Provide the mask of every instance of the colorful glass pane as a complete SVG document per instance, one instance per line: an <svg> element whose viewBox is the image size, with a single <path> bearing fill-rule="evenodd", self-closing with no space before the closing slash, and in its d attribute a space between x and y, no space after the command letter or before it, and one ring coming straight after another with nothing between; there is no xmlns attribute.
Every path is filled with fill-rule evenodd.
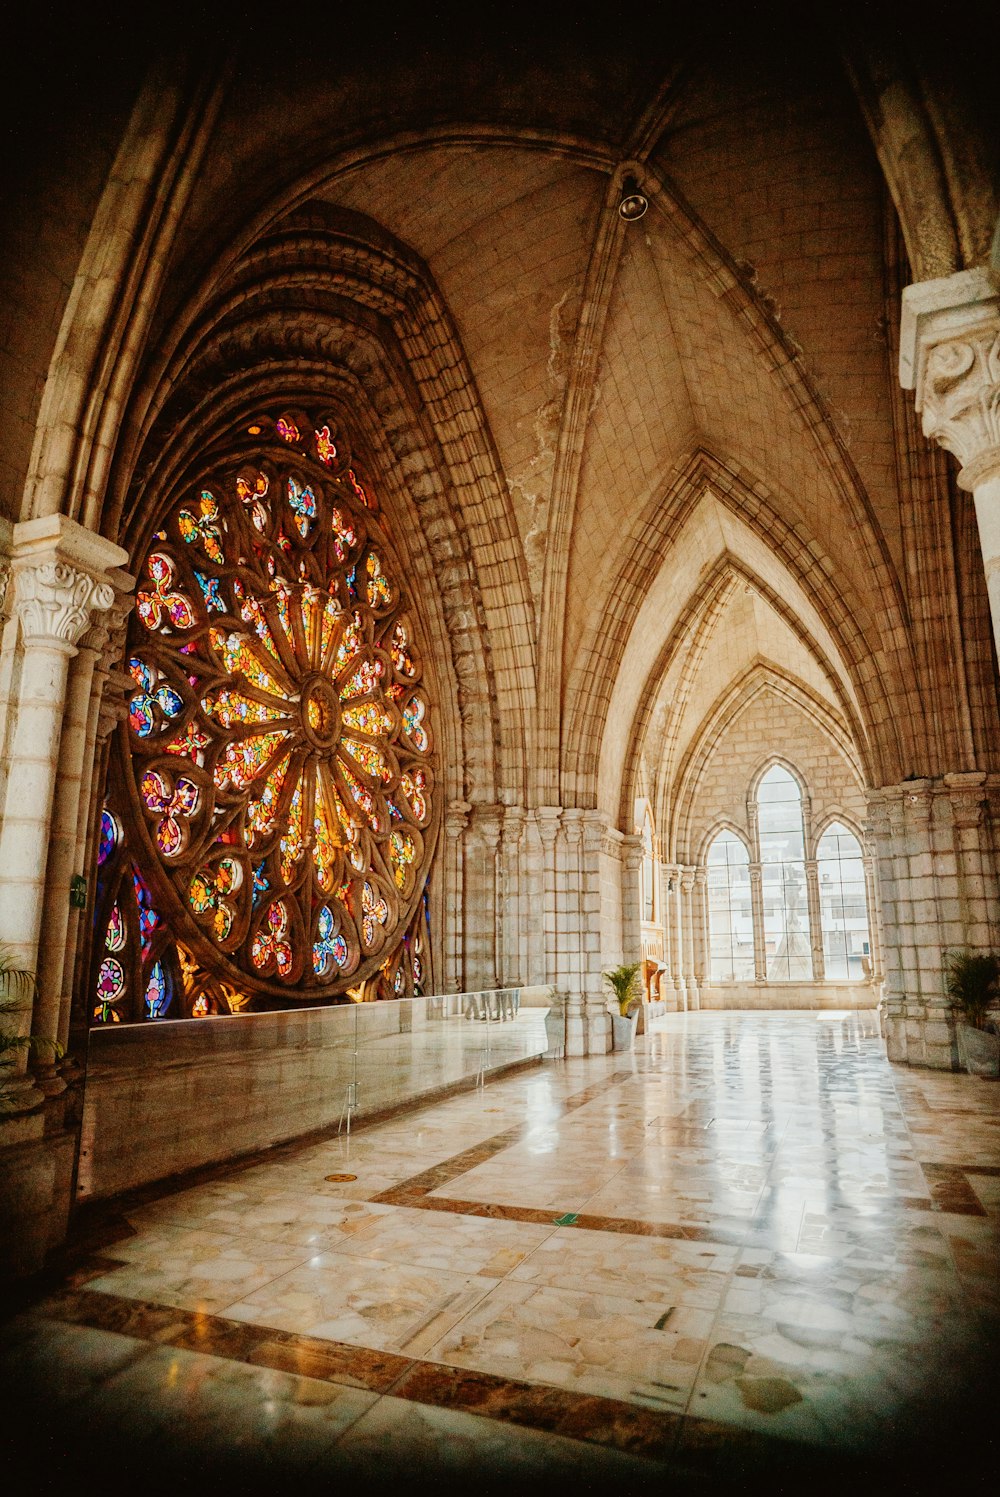
<svg viewBox="0 0 1000 1497"><path fill-rule="evenodd" d="M366 703L344 709L342 716L342 721L346 727L374 736L386 736L392 728L392 720L383 708L377 703Z"/></svg>
<svg viewBox="0 0 1000 1497"><path fill-rule="evenodd" d="M218 523L219 515L218 505L213 494L207 490L203 490L200 497L198 513L183 509L178 514L178 530L187 544L200 543L210 560L221 563L226 559L222 543L222 533Z"/></svg>
<svg viewBox="0 0 1000 1497"><path fill-rule="evenodd" d="M423 770L417 770L413 773L404 773L400 780L400 789L409 803L416 820L423 822L427 815L427 803L425 794L426 784L426 776Z"/></svg>
<svg viewBox="0 0 1000 1497"><path fill-rule="evenodd" d="M276 421L276 430L279 437L290 443L296 443L300 441L300 433L297 425L291 418L281 417Z"/></svg>
<svg viewBox="0 0 1000 1497"><path fill-rule="evenodd" d="M347 700L376 691L382 672L382 666L379 660L368 660L363 663L341 690L341 696L343 700Z"/></svg>
<svg viewBox="0 0 1000 1497"><path fill-rule="evenodd" d="M98 865L102 866L108 859L119 844L122 834L120 824L115 816L106 807L102 812L99 840L98 855Z"/></svg>
<svg viewBox="0 0 1000 1497"><path fill-rule="evenodd" d="M240 741L229 743L215 770L215 784L221 790L229 785L236 790L244 790L262 773L274 752L284 740L285 734L278 732L260 734Z"/></svg>
<svg viewBox="0 0 1000 1497"><path fill-rule="evenodd" d="M316 454L320 461L329 466L336 458L337 449L332 437L329 426L325 425L314 431L316 447Z"/></svg>
<svg viewBox="0 0 1000 1497"><path fill-rule="evenodd" d="M393 773L379 749L374 745L345 737L342 741L342 747L370 777L388 783L393 777Z"/></svg>
<svg viewBox="0 0 1000 1497"><path fill-rule="evenodd" d="M339 561L345 561L351 549L355 546L357 539L357 530L338 508L333 508L331 512L331 533L333 538L335 553Z"/></svg>
<svg viewBox="0 0 1000 1497"><path fill-rule="evenodd" d="M292 880L296 865L302 857L305 845L305 834L304 821L305 811L302 784L300 779L293 793L288 814L288 828L280 843L282 876L287 884Z"/></svg>
<svg viewBox="0 0 1000 1497"><path fill-rule="evenodd" d="M368 580L366 590L369 604L374 608L385 608L392 602L392 589L384 571L380 557L374 552L370 552L367 559L366 568Z"/></svg>
<svg viewBox="0 0 1000 1497"><path fill-rule="evenodd" d="M407 881L409 868L416 859L416 850L412 837L397 829L392 832L389 839L389 854L393 875L397 888L403 889Z"/></svg>
<svg viewBox="0 0 1000 1497"><path fill-rule="evenodd" d="M300 484L296 478L290 476L287 481L288 502L295 515L295 524L302 538L307 537L317 512L317 501L311 486Z"/></svg>
<svg viewBox="0 0 1000 1497"><path fill-rule="evenodd" d="M169 1008L171 1000L165 971L162 963L158 961L152 966L145 993L144 1006L147 1019L155 1020L163 1017Z"/></svg>
<svg viewBox="0 0 1000 1497"><path fill-rule="evenodd" d="M153 906L151 891L134 863L132 868L133 886L137 902L141 952L143 960L148 958L153 934L161 923L160 917Z"/></svg>
<svg viewBox="0 0 1000 1497"><path fill-rule="evenodd" d="M120 906L116 903L113 907L109 918L105 940L106 949L111 952L120 952L126 944L126 929Z"/></svg>
<svg viewBox="0 0 1000 1497"><path fill-rule="evenodd" d="M428 736L422 724L426 709L423 700L415 695L403 706L402 713L404 729L416 748L422 752L426 752L429 746Z"/></svg>
<svg viewBox="0 0 1000 1497"><path fill-rule="evenodd" d="M125 989L125 974L121 963L115 957L107 957L101 962L97 983L97 996L102 1003L113 1004L121 998Z"/></svg>
<svg viewBox="0 0 1000 1497"><path fill-rule="evenodd" d="M276 813L278 801L289 769L289 757L285 756L270 772L259 797L248 802L246 817L248 847L258 837L270 829Z"/></svg>

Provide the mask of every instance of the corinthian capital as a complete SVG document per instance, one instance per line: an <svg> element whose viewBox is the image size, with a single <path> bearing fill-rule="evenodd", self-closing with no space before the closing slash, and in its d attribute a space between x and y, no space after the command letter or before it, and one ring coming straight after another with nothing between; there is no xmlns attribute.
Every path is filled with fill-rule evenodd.
<svg viewBox="0 0 1000 1497"><path fill-rule="evenodd" d="M89 626L92 612L109 609L115 599L115 590L109 583L99 581L64 561L45 560L33 565L24 565L16 568L16 596L15 607L26 643L58 643L75 646Z"/></svg>
<svg viewBox="0 0 1000 1497"><path fill-rule="evenodd" d="M907 287L903 294L900 355L900 380L905 388L913 389L924 434L953 453L963 466L958 481L967 491L1000 472L1000 291L987 269L976 269Z"/></svg>

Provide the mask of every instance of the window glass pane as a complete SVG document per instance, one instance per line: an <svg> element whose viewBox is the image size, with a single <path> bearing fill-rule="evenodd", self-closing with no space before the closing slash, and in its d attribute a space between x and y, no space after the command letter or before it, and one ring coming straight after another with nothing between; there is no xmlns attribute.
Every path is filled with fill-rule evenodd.
<svg viewBox="0 0 1000 1497"><path fill-rule="evenodd" d="M834 822L829 826L820 840L817 851L818 876L826 976L833 980L863 980L866 976L863 959L870 953L867 903L862 852L856 837L840 823Z"/></svg>
<svg viewBox="0 0 1000 1497"><path fill-rule="evenodd" d="M774 766L761 781L758 792L758 822L762 875L766 968L767 979L774 981L811 981L813 975L804 861L804 838L800 790L794 778L784 769Z"/></svg>
<svg viewBox="0 0 1000 1497"><path fill-rule="evenodd" d="M749 856L745 845L731 832L723 831L713 840L707 857L710 969L712 982L752 981L754 976L753 926L749 874Z"/></svg>

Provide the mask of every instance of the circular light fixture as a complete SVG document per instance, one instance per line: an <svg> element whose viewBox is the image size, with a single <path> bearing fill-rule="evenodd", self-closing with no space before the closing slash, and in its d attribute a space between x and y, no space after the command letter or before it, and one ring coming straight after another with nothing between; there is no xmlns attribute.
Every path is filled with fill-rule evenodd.
<svg viewBox="0 0 1000 1497"><path fill-rule="evenodd" d="M622 188L622 195L618 207L619 216L626 222L633 222L643 217L648 207L648 200L639 190L638 183L634 177L625 177Z"/></svg>

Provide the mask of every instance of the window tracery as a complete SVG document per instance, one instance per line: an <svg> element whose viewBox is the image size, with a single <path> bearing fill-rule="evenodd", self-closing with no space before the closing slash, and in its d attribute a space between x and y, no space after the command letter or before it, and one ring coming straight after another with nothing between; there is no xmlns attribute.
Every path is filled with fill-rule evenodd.
<svg viewBox="0 0 1000 1497"><path fill-rule="evenodd" d="M212 464L167 512L143 560L126 662L133 688L114 758L99 841L93 1018L98 1022L228 1011L273 999L332 997L375 978L384 997L421 991L427 968L426 885L435 819L432 718L409 614L404 575L376 499L335 422L295 410L253 422L254 447Z"/></svg>

